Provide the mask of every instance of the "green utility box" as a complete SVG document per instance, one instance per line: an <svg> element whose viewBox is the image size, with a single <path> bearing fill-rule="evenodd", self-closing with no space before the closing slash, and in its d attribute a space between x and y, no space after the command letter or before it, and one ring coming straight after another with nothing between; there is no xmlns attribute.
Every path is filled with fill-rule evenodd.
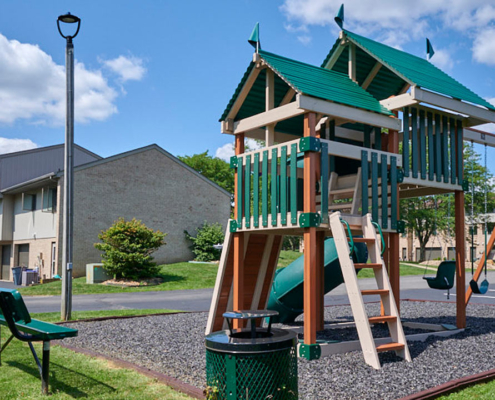
<svg viewBox="0 0 495 400"><path fill-rule="evenodd" d="M287 400L298 399L297 352L296 354L297 334L291 331L271 328L271 317L279 314L274 311L253 311L228 312L224 314L229 324L229 330L214 332L206 337L206 352L207 398L222 400L239 399L251 400L260 399ZM230 319L247 319L252 321L252 328L246 328L233 330ZM256 328L254 319L269 318L268 328Z"/></svg>
<svg viewBox="0 0 495 400"><path fill-rule="evenodd" d="M103 267L103 263L94 263L92 264L86 264L86 283L88 284L101 283L112 278L106 271Z"/></svg>

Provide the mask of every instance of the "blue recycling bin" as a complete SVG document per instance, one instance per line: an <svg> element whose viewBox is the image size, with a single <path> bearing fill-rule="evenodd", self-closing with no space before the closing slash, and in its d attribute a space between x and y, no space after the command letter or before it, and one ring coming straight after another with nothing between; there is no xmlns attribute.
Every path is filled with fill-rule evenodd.
<svg viewBox="0 0 495 400"><path fill-rule="evenodd" d="M22 282L22 267L18 266L19 267L14 267L12 268L13 278L14 284L20 286Z"/></svg>

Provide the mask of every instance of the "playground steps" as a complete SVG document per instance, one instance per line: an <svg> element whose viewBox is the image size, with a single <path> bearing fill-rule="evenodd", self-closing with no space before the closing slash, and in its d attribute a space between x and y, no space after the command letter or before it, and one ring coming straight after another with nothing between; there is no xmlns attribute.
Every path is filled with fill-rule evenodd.
<svg viewBox="0 0 495 400"><path fill-rule="evenodd" d="M283 236L274 234L243 233L244 241L244 308L254 310L266 308L277 263L283 240ZM233 233L227 228L219 266L206 329L206 334L227 328L223 316L225 312L233 310L233 278L234 256Z"/></svg>
<svg viewBox="0 0 495 400"><path fill-rule="evenodd" d="M393 351L400 357L411 362L411 358L393 294L386 267L382 258L379 243L379 238L372 223L370 213L363 217L353 216L342 217L340 212L335 212L330 215L330 224L338 255L361 346L365 362L376 369L380 369L381 365L378 356L378 352ZM360 228L362 237L359 242L356 237L355 242L365 243L367 245L370 261L369 263L354 263L350 253L349 242L350 240L340 218L345 218L354 233ZM360 290L356 272L360 268L373 268L377 285L377 289ZM363 295L380 295L385 315L379 316L368 316L363 299ZM390 343L376 345L371 330L371 324L387 323L390 334Z"/></svg>

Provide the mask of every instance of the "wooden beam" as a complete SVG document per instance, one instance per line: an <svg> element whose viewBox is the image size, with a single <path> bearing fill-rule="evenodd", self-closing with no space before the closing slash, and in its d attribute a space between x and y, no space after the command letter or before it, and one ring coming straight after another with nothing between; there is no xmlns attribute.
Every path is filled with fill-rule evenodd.
<svg viewBox="0 0 495 400"><path fill-rule="evenodd" d="M357 160L361 160L361 155L362 147L334 141L330 141L325 139L319 139L323 142L327 142L329 147L328 154ZM402 166L402 157L400 154L396 154L384 151L376 150L371 151L377 154L380 159L382 155L387 155L387 164L389 165L391 161L391 157L395 155L397 162L397 166ZM368 159L371 163L371 152L368 152ZM424 180L420 182L424 184Z"/></svg>
<svg viewBox="0 0 495 400"><path fill-rule="evenodd" d="M495 228L494 228L489 239L488 244L486 244L486 252L484 252L478 264L472 279L477 282L478 282L479 279L484 267L485 259L485 254L489 255L495 243ZM472 290L470 286L468 286L465 297L465 305L467 306L469 302L472 295Z"/></svg>
<svg viewBox="0 0 495 400"><path fill-rule="evenodd" d="M415 86L411 87L411 97L415 100L433 105L439 107L448 109L466 115L471 116L490 123L495 123L495 111L490 110L441 95L421 89Z"/></svg>
<svg viewBox="0 0 495 400"><path fill-rule="evenodd" d="M282 106L287 104L291 102L292 100L292 99L296 93L294 89L290 88L288 90L280 102L279 106Z"/></svg>
<svg viewBox="0 0 495 400"><path fill-rule="evenodd" d="M355 44L351 43L350 43L348 47L348 72L349 78L353 81L357 83L356 66L356 48Z"/></svg>
<svg viewBox="0 0 495 400"><path fill-rule="evenodd" d="M273 109L275 104L274 103L274 93L275 89L274 72L270 69L266 69L265 90L265 112ZM274 144L274 137L275 125L271 124L266 126L265 142L265 146L270 146Z"/></svg>
<svg viewBox="0 0 495 400"><path fill-rule="evenodd" d="M361 86L363 89L367 89L380 70L382 66L382 64L381 63L377 61L368 75Z"/></svg>
<svg viewBox="0 0 495 400"><path fill-rule="evenodd" d="M273 109L235 122L233 132L235 134L246 132L254 129L264 127L271 124L303 114L304 114L305 110L301 109L297 101Z"/></svg>
<svg viewBox="0 0 495 400"><path fill-rule="evenodd" d="M456 259L456 303L457 315L456 319L457 327L461 329L466 327L465 277L465 220L464 197L464 191L455 191L455 227Z"/></svg>
<svg viewBox="0 0 495 400"><path fill-rule="evenodd" d="M346 44L345 39L341 38L339 45L336 50L332 55L325 65L324 68L331 70L340 57L346 46Z"/></svg>
<svg viewBox="0 0 495 400"><path fill-rule="evenodd" d="M317 259L316 228L304 228L304 344L316 344L317 319L317 307L318 279L316 264ZM316 198L315 187L316 181L315 177L316 157L316 152L306 152L304 155L304 194L303 209L305 213L312 213L316 212ZM315 137L316 116L313 112L304 114L304 137Z"/></svg>
<svg viewBox="0 0 495 400"><path fill-rule="evenodd" d="M298 94L296 98L299 108L308 111L345 119L351 121L360 122L368 125L398 130L401 130L401 120L394 117L376 113L344 105L334 103L324 100Z"/></svg>
<svg viewBox="0 0 495 400"><path fill-rule="evenodd" d="M398 94L400 95L406 93L409 89L411 86L411 84L407 82L406 82L402 88L399 92Z"/></svg>
<svg viewBox="0 0 495 400"><path fill-rule="evenodd" d="M229 112L225 119L234 119L236 116L246 98L250 91L258 76L260 72L263 68L255 66L251 71L246 81Z"/></svg>
<svg viewBox="0 0 495 400"><path fill-rule="evenodd" d="M405 93L399 95L390 97L386 99L380 101L380 104L390 110L399 110L404 107L413 105L418 103L418 101L413 99L409 93Z"/></svg>
<svg viewBox="0 0 495 400"><path fill-rule="evenodd" d="M463 137L464 141L468 141L469 142L473 141L475 143L486 145L491 147L495 147L495 135L491 133L471 128L463 128Z"/></svg>

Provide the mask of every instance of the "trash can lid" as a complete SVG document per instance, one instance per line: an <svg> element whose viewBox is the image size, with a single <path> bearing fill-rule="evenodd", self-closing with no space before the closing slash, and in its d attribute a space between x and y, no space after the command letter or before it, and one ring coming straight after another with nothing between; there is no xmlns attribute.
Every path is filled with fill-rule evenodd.
<svg viewBox="0 0 495 400"><path fill-rule="evenodd" d="M256 329L257 337L251 338L252 331L248 328L234 330L232 333L228 330L214 332L206 336L205 340L206 348L211 350L228 353L263 353L276 351L290 348L296 345L297 341L297 334L292 331L272 328L270 332L266 328Z"/></svg>

